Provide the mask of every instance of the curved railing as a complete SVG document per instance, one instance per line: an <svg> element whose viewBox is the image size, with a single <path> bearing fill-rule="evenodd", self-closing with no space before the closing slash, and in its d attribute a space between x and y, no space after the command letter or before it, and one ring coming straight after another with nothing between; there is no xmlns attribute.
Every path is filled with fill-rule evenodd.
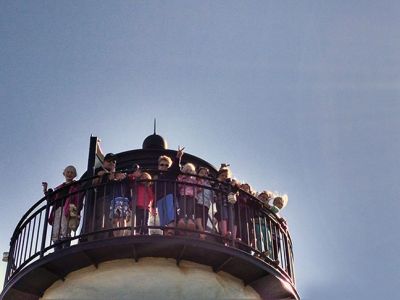
<svg viewBox="0 0 400 300"><path fill-rule="evenodd" d="M203 239L235 248L257 257L280 271L292 285L295 285L292 242L285 222L270 211L256 198L241 190L237 190L227 183L219 183L215 179L195 177L199 180L191 183L178 181L160 180L136 180L128 178L122 181L110 181L100 184L97 176L72 183L72 184L50 193L41 199L28 210L17 225L11 240L5 282L5 286L13 277L30 264L60 249L91 241L113 237L137 235L176 235L192 238ZM160 223L158 219L165 219L170 208L161 205L160 198L164 198L167 191L172 191L173 203L172 217L173 221L168 225ZM80 216L79 226L74 230L77 225L77 220L69 210L69 204L74 204ZM221 236L223 220L226 222L226 236ZM139 204L144 198L144 207L152 206L151 212ZM189 226L189 219L193 219L197 226ZM212 202L207 212L207 203L210 199ZM180 218L188 221L184 227ZM149 170L153 176L158 172ZM52 225L49 224L49 218L53 220ZM162 214L163 218L156 218ZM153 195L154 201L150 203ZM192 199L191 194L196 195Z"/></svg>

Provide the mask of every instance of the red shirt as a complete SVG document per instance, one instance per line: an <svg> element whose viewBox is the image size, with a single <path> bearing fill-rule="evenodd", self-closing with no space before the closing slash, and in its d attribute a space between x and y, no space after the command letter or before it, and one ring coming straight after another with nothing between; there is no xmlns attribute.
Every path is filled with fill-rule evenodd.
<svg viewBox="0 0 400 300"><path fill-rule="evenodd" d="M152 205L154 198L153 191L151 187L141 183L137 183L135 190L133 192L133 197L136 197L136 205L138 208L142 208L142 209L150 207Z"/></svg>

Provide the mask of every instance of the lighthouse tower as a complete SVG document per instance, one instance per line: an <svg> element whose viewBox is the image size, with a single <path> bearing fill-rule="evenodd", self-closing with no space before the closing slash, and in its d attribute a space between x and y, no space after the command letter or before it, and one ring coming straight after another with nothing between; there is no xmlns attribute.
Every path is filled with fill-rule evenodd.
<svg viewBox="0 0 400 300"><path fill-rule="evenodd" d="M162 178L157 167L159 157L164 155L174 159L177 152L168 148L166 140L154 132L144 140L142 148L113 154L111 159L116 162L115 173L127 174L126 178L117 180L115 176L96 176L95 169L104 167L104 156L101 152L96 137L91 137L88 168L87 173L64 192L60 190L49 193L29 208L17 225L11 239L7 262L7 269L1 299L191 299L300 299L295 286L293 246L286 224L252 195L216 180L218 170L205 160L187 153L181 158L181 164L192 163L198 168L207 168L210 174L192 183ZM66 235L54 234L57 229L61 232L63 217L57 218L61 225L56 227L57 216L51 225L48 221L59 207L64 214L72 198L77 200L77 210L80 216L79 227L68 230ZM163 224L161 216L168 214L159 202L167 197L168 191L172 191L173 207L172 223ZM156 216L146 209L139 210L139 185L148 187L151 191L144 198L155 200L150 205ZM185 219L199 218L203 228L178 225L178 221L183 215ZM217 220L222 221L225 210L229 234L223 237ZM141 171L151 175L151 180L133 176L139 165ZM193 198L182 194L182 187L196 190ZM194 201L195 216L189 214L189 210L186 206L187 201ZM206 206L205 195L213 195L211 205ZM123 212L126 207L123 199L129 204L127 213ZM116 214L121 222L115 222Z"/></svg>

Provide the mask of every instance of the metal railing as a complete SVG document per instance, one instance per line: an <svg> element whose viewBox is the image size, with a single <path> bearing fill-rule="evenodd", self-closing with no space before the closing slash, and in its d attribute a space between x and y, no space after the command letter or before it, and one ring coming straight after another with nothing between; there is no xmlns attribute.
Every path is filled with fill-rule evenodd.
<svg viewBox="0 0 400 300"><path fill-rule="evenodd" d="M77 244L89 241L124 236L147 235L174 235L220 243L246 252L257 257L280 271L295 286L293 259L293 246L286 224L268 209L255 197L226 183L221 183L213 179L194 176L195 181L185 182L174 180L136 180L129 177L122 181L109 181L98 184L99 176L78 181L46 195L30 208L18 223L11 239L5 280L5 284L28 265L62 248L72 247ZM81 218L75 216L76 211ZM153 175L158 172L148 172Z"/></svg>

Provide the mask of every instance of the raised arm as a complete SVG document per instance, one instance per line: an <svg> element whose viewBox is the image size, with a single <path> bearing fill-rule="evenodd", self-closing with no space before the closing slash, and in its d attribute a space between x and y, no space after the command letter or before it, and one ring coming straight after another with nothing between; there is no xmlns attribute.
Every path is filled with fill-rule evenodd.
<svg viewBox="0 0 400 300"><path fill-rule="evenodd" d="M176 174L177 177L180 173L181 165L181 159L184 153L184 151L185 147L182 147L178 146L178 150L175 158L170 168L169 169L170 172Z"/></svg>

